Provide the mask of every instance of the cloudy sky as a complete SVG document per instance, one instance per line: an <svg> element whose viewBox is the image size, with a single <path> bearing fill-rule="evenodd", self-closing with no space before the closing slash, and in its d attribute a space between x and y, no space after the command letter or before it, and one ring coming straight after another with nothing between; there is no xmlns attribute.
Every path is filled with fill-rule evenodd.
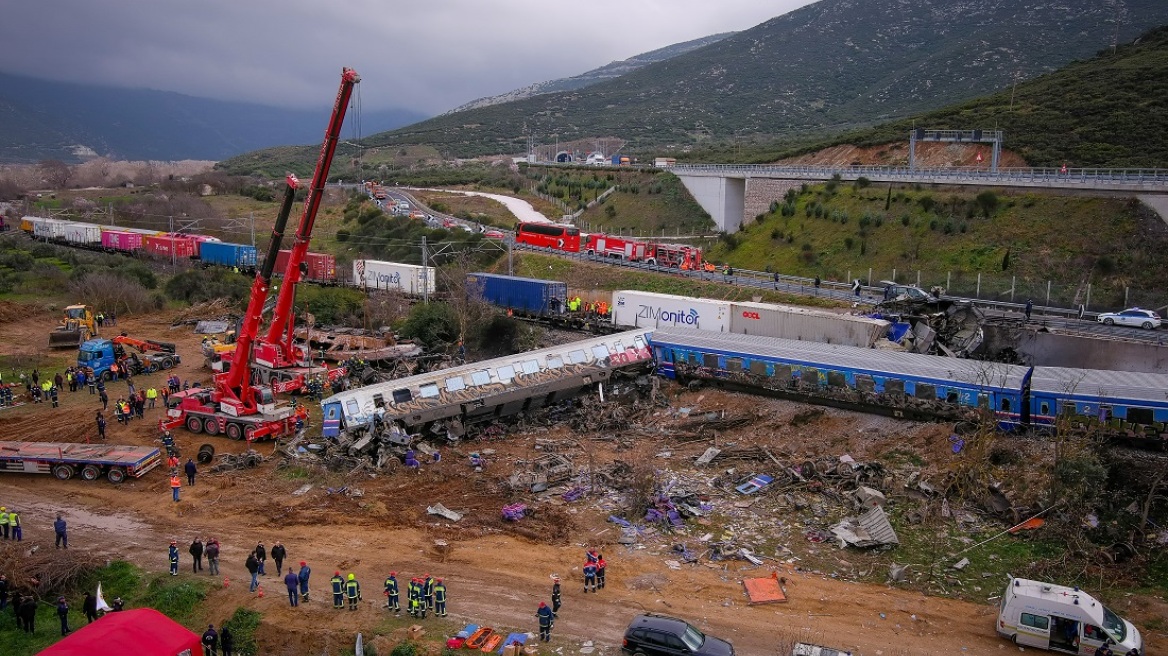
<svg viewBox="0 0 1168 656"><path fill-rule="evenodd" d="M804 0L317 0L20 0L7 3L0 26L0 71L57 80L157 89L209 97L299 107L329 105L343 65L353 67L362 75L361 98L364 109L402 107L434 115L476 98L501 93L539 81L569 76L652 49L721 32L747 29L810 2Z"/></svg>

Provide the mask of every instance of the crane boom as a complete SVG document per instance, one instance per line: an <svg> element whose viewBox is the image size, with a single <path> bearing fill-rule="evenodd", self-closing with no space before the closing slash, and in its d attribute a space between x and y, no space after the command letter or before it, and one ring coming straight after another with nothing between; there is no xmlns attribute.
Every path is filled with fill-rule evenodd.
<svg viewBox="0 0 1168 656"><path fill-rule="evenodd" d="M292 337L293 332L292 309L296 286L301 276L300 268L305 259L316 216L323 198L324 188L339 139L341 129L347 108L354 87L360 80L360 76L353 69L343 68L342 80L305 202L304 210L289 257L283 285L279 292L271 323L264 341L277 347L286 361L292 359L293 350Z"/></svg>

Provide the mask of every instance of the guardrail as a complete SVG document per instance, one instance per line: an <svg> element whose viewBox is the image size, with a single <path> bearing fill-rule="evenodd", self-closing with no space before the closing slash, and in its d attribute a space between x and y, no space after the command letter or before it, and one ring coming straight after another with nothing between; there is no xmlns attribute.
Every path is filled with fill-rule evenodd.
<svg viewBox="0 0 1168 656"><path fill-rule="evenodd" d="M871 166L835 167L716 164L688 164L667 167L669 171L676 173L706 173L722 175L744 175L750 177L789 177L822 180L829 180L838 174L841 180L851 181L863 177L917 181L938 179L960 181L1008 182L1035 183L1138 185L1168 185L1168 169L1158 168L999 168L996 172L984 167L911 168L905 167Z"/></svg>

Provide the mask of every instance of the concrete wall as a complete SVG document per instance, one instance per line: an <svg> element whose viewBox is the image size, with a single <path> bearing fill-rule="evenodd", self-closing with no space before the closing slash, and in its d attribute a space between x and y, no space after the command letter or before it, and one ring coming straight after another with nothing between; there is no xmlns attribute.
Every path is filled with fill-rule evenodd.
<svg viewBox="0 0 1168 656"><path fill-rule="evenodd" d="M745 206L742 221L743 226L753 223L758 215L768 211L772 202L777 201L782 201L785 194L789 189L798 189L806 182L801 181L760 178L749 178L746 183Z"/></svg>
<svg viewBox="0 0 1168 656"><path fill-rule="evenodd" d="M1013 348L1021 355L1026 363L1038 366L1049 366L1168 374L1168 347L1152 343L1116 341L998 326L985 326L986 338L981 348L993 354L1005 348Z"/></svg>
<svg viewBox="0 0 1168 656"><path fill-rule="evenodd" d="M678 175L680 179L696 200L712 217L719 230L729 233L737 232L742 225L746 182L745 178L736 178L716 176L696 176Z"/></svg>

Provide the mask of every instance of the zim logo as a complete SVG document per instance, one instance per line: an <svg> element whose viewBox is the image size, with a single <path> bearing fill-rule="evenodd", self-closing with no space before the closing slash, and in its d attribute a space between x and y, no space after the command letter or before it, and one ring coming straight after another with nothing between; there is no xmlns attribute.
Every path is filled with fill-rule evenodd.
<svg viewBox="0 0 1168 656"><path fill-rule="evenodd" d="M761 318L758 312L745 311L741 313L743 318L755 320L760 320Z"/></svg>

